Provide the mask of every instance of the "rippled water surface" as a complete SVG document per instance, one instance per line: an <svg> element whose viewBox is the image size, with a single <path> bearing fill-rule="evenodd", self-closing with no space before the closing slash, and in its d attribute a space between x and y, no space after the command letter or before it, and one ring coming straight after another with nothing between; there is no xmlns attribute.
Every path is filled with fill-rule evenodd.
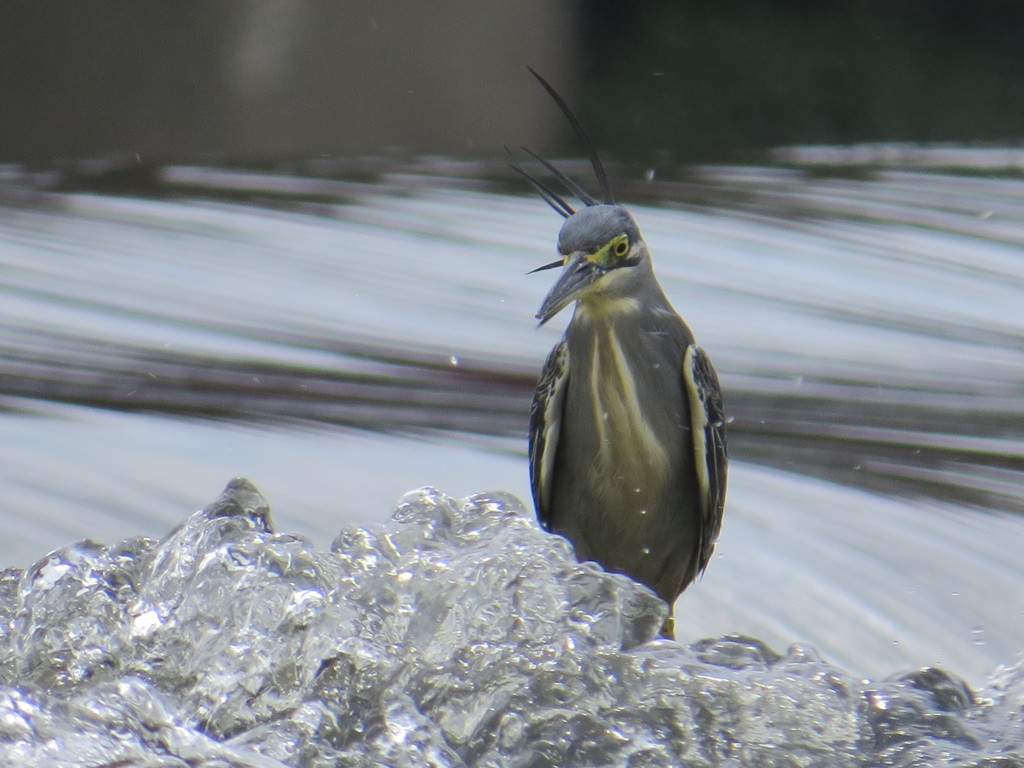
<svg viewBox="0 0 1024 768"><path fill-rule="evenodd" d="M274 504L277 526L327 541L344 522L382 519L403 491L430 483L455 496L502 487L526 498L525 423L534 377L567 317L538 330L533 317L552 275L524 273L552 258L559 219L535 199L469 189L466 180L392 177L380 185L336 184L284 205L214 200L216 186L267 188L268 179L194 169L167 169L167 185L189 180L190 196L153 199L8 190L0 214L0 510L9 532L0 543L3 563L24 565L74 538L159 534L212 498L233 474L250 476ZM923 173L886 172L859 179L823 178L777 168L699 169L690 181L623 188L621 197L659 200L633 207L667 293L715 360L725 387L734 461L727 519L714 564L677 607L685 639L739 630L782 645L801 640L865 675L936 662L977 679L1024 648L1024 583L1017 553L1024 550L1024 300L1024 182ZM306 189L301 181L275 176L276 193Z"/></svg>

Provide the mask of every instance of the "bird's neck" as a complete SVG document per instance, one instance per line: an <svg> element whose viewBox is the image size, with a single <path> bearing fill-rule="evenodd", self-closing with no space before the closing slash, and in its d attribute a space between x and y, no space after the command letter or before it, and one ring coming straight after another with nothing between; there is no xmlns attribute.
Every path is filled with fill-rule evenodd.
<svg viewBox="0 0 1024 768"><path fill-rule="evenodd" d="M639 315L655 315L666 312L675 314L673 308L659 286L656 291L647 290L642 296L630 294L614 295L605 294L582 297L577 303L574 313L574 322L588 325L593 324L612 324L623 318L635 318Z"/></svg>
<svg viewBox="0 0 1024 768"><path fill-rule="evenodd" d="M602 296L600 297L584 297L578 301L575 309L573 321L577 323L590 324L610 324L622 317L635 315L643 310L643 305L638 298L630 296L614 297Z"/></svg>

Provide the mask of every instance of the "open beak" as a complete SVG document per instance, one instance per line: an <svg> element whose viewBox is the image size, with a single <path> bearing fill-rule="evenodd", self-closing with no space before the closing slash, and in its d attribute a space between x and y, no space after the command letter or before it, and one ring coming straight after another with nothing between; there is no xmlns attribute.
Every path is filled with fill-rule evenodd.
<svg viewBox="0 0 1024 768"><path fill-rule="evenodd" d="M543 302L541 307L536 316L542 325L548 321L569 304L578 298L585 288L590 285L606 271L586 258L586 254L579 252L570 255L566 261L563 271Z"/></svg>

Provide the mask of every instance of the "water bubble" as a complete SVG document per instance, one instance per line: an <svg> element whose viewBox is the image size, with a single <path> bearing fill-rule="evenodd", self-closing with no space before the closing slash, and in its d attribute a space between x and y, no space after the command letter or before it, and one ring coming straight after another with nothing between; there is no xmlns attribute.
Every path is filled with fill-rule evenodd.
<svg viewBox="0 0 1024 768"><path fill-rule="evenodd" d="M876 709L886 711L889 707L890 703L889 698L880 692L876 691L871 691L868 696L869 702Z"/></svg>

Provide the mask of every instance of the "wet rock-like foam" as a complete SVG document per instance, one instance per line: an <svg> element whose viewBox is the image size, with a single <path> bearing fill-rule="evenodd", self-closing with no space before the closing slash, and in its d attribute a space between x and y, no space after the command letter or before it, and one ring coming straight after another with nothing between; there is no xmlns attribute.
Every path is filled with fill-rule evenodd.
<svg viewBox="0 0 1024 768"><path fill-rule="evenodd" d="M429 488L405 496L387 525L345 528L327 553L300 537L274 532L267 503L247 480L235 480L215 504L191 516L161 541L133 539L109 548L87 541L53 552L25 571L7 571L0 580L0 672L0 762L8 766L178 764L232 766L575 766L697 766L1024 765L1024 668L1005 668L980 693L941 669L924 669L878 682L855 679L799 645L780 655L752 637L728 636L687 646L654 638L667 609L651 592L627 579L575 561L565 540L542 532L514 497L493 493L457 501Z"/></svg>

